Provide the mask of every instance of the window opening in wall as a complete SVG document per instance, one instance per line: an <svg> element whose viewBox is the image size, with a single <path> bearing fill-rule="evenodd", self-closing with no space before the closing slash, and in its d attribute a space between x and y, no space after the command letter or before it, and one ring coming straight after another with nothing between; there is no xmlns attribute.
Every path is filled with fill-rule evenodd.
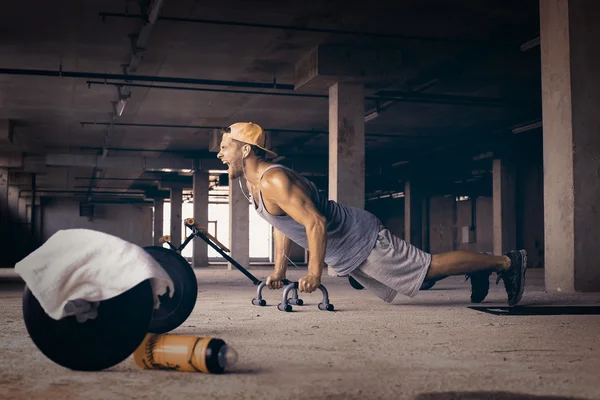
<svg viewBox="0 0 600 400"><path fill-rule="evenodd" d="M207 230L208 228L209 233L215 237L217 237L218 234L217 229L217 221L208 221L208 225Z"/></svg>
<svg viewBox="0 0 600 400"><path fill-rule="evenodd" d="M249 252L251 262L272 262L271 256L273 243L271 226L265 221L257 215L252 206L249 203ZM210 190L208 209L208 216L209 222L207 228L209 232L213 235L224 245L231 249L229 241L229 213L228 188L219 188L218 194L216 190ZM163 207L163 235L170 235L171 202L165 201ZM208 257L210 262L226 262L226 260L215 250L206 243ZM188 202L182 204L182 218L193 217L193 202ZM182 256L191 260L193 253L193 247L191 243L181 252ZM182 219L181 223L182 231L181 236L183 241L190 232L184 227ZM162 246L168 248L167 243ZM198 242L202 239L194 239ZM226 192L224 196L222 192Z"/></svg>

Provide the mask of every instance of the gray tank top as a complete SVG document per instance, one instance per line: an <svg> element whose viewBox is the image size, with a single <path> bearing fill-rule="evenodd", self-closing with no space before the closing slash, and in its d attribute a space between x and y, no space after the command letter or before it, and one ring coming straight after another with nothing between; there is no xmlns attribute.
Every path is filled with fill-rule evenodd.
<svg viewBox="0 0 600 400"><path fill-rule="evenodd" d="M327 241L325 261L338 275L344 276L349 274L366 259L374 247L380 228L382 224L376 216L362 209L341 205L334 201L329 200L319 192L315 184L289 168L282 165L277 164L269 166L261 175L259 181L269 169L277 167L290 171L310 188L310 196L319 211L325 216L327 223ZM287 215L280 216L272 215L266 209L260 192L258 204L254 203L254 207L259 216L276 228L301 247L308 249L308 242L305 227Z"/></svg>

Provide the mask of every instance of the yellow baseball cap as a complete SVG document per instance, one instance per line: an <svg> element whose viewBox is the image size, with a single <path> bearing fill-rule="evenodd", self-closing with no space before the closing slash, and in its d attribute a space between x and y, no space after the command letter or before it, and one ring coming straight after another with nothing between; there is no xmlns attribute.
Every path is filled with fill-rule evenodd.
<svg viewBox="0 0 600 400"><path fill-rule="evenodd" d="M265 151L268 157L277 157L276 153L266 148L266 136L262 128L258 125L251 122L239 122L231 125L225 131L228 137L257 147Z"/></svg>

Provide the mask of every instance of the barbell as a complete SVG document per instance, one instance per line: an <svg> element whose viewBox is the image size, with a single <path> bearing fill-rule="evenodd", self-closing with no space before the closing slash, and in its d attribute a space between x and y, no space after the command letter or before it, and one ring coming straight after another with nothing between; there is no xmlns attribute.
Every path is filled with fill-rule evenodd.
<svg viewBox="0 0 600 400"><path fill-rule="evenodd" d="M99 302L96 317L79 323L76 316L69 316L56 321L47 314L31 291L26 286L23 295L23 315L26 328L33 342L46 357L65 368L84 371L96 371L109 368L123 361L137 349L148 333L162 334L174 330L187 320L194 309L197 299L198 285L194 270L180 253L181 249L175 249L170 242L170 237L166 236L160 241L169 243L171 249L155 246L143 247L160 265L173 281L174 291L172 295L168 292L159 297L160 303L158 308L154 310L154 297L151 282L147 280L113 298ZM193 219L186 219L186 226L195 228L192 235L186 239L186 245L195 235L200 237L220 252L257 285L262 283L240 265L224 253L223 249L228 250L203 228L195 225ZM282 304L277 307L282 311L291 311L290 302L300 306L303 302L297 298L297 283L286 281ZM329 302L325 287L321 284L320 288L324 295L323 300L319 305L319 309L333 311L333 306ZM286 298L291 290L294 295L291 300ZM261 286L256 299L260 299Z"/></svg>
<svg viewBox="0 0 600 400"><path fill-rule="evenodd" d="M42 353L57 364L69 369L83 371L97 371L109 368L125 360L137 349L148 333L165 333L176 329L189 317L195 306L198 289L197 281L193 270L181 255L171 250L157 246L149 246L144 248L161 266L173 281L174 287L173 297L168 293L159 297L160 304L158 309L154 309L154 297L150 281L146 280L118 296L99 302L96 318L80 322L72 315L56 321L46 313L37 299L29 289L25 287L22 303L24 322L31 339Z"/></svg>

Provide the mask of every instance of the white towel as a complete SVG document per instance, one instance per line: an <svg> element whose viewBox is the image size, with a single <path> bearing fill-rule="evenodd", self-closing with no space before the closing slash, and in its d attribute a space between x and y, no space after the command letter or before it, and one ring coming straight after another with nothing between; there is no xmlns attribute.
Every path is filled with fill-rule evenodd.
<svg viewBox="0 0 600 400"><path fill-rule="evenodd" d="M88 318L95 318L98 302L118 296L145 280L150 279L154 297L154 307L158 309L159 303L158 296L165 294L168 287L171 298L174 292L174 283L158 262L141 247L109 234L87 229L59 230L40 247L16 264L15 270L23 279L46 313L56 321L74 314L81 323Z"/></svg>

